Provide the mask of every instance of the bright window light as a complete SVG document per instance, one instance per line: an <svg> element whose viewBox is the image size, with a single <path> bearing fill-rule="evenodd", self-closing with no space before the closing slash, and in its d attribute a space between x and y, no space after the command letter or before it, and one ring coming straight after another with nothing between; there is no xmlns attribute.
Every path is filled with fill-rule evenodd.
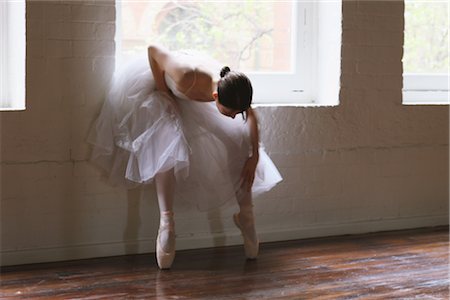
<svg viewBox="0 0 450 300"><path fill-rule="evenodd" d="M216 1L116 1L117 21L116 43L118 66L136 55L145 53L149 43L160 43L172 50L188 49L203 52L224 64L249 74L254 86L254 98L256 103L312 103L318 96L314 89L317 85L316 81L318 65L317 60L318 27L325 23L318 21L318 8L326 6L321 2L293 1ZM338 11L336 23L340 25L340 0L329 5ZM335 77L338 86L339 76ZM336 57L339 65L340 57ZM327 32L321 27L322 33Z"/></svg>
<svg viewBox="0 0 450 300"><path fill-rule="evenodd" d="M25 45L26 41L25 32L25 0L9 0L5 1L0 1L0 90L0 110L21 110L25 109Z"/></svg>
<svg viewBox="0 0 450 300"><path fill-rule="evenodd" d="M449 38L448 34L449 28L449 5L448 1L428 1L406 0L405 5L405 22L403 66L404 76L404 87L403 94L405 104L449 104Z"/></svg>

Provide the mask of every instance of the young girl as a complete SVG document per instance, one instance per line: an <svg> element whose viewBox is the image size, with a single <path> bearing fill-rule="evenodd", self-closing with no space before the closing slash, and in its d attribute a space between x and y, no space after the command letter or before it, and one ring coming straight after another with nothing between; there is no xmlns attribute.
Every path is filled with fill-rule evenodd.
<svg viewBox="0 0 450 300"><path fill-rule="evenodd" d="M92 159L107 171L112 182L122 182L128 185L155 182L160 213L160 224L156 245L157 265L163 270L171 267L175 253L174 198L176 192L176 201L188 201L202 211L210 210L231 202L238 203L241 210L232 217L243 236L245 253L250 260L257 257L259 245L254 222L252 196L268 191L281 180L281 176L264 150L260 149L256 114L251 107L253 89L250 81L245 74L233 71L204 56L187 52L171 52L160 46L152 45L148 48L148 62L137 61L116 75L107 99L88 141L94 145Z"/></svg>

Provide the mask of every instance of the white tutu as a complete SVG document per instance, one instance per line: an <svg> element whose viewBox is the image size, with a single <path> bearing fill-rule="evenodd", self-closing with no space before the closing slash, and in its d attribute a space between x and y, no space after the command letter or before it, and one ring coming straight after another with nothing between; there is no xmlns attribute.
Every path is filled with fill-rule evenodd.
<svg viewBox="0 0 450 300"><path fill-rule="evenodd" d="M144 58L135 61L116 74L110 91L99 116L87 140L93 145L92 161L104 169L107 173L112 184L123 184L129 187L152 182L155 174L174 168L177 183L176 187L175 204L180 201L187 201L202 211L213 209L228 203L236 203L236 194L239 189L241 171L251 151L250 136L248 126L239 116L234 119L224 116L219 112L214 102L204 103L187 99L171 88L176 95L175 100L179 107L179 112L170 101L168 94L155 90L155 85L148 61ZM260 148L260 156L252 189L253 197L269 190L281 180L280 174L264 150Z"/></svg>

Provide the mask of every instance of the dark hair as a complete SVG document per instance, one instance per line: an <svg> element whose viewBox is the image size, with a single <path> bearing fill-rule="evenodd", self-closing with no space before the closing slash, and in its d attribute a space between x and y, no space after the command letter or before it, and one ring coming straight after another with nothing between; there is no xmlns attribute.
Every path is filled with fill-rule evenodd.
<svg viewBox="0 0 450 300"><path fill-rule="evenodd" d="M231 71L229 67L225 65L221 70L220 74L221 78L218 83L217 91L218 93L218 99L219 103L226 107L236 110L241 111L246 111L250 106L252 101L253 89L250 81L248 77L244 74L240 72ZM246 119L246 116L243 118Z"/></svg>

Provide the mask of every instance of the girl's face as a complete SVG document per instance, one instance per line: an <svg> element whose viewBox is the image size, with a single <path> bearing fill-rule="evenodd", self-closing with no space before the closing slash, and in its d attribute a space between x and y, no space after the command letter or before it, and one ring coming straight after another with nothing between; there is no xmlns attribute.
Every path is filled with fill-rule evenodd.
<svg viewBox="0 0 450 300"><path fill-rule="evenodd" d="M219 111L224 115L229 117L233 119L235 118L236 114L239 114L243 112L236 110L234 110L224 106L217 101L216 100L216 104Z"/></svg>
<svg viewBox="0 0 450 300"><path fill-rule="evenodd" d="M218 102L218 96L217 92L213 92L213 97L216 103L217 109L218 107L219 112L226 116L231 118L234 119L236 115L242 113L242 111L232 109L225 106Z"/></svg>

